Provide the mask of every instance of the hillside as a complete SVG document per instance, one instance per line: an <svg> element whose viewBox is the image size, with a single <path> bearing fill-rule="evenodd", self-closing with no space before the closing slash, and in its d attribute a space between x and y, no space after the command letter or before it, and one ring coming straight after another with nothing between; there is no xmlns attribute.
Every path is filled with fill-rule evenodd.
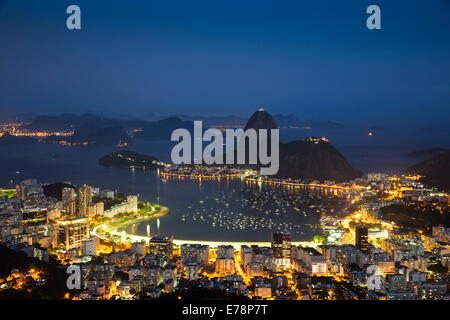
<svg viewBox="0 0 450 320"><path fill-rule="evenodd" d="M277 176L281 178L293 178L323 180L333 180L339 182L348 181L360 176L362 173L354 169L337 149L332 146L326 139L321 139L310 137L303 140L294 141L284 144L280 142L280 167ZM251 128L256 129L274 129L278 128L277 124L272 116L263 109L259 109L251 117L246 124L245 129Z"/></svg>
<svg viewBox="0 0 450 320"><path fill-rule="evenodd" d="M125 132L121 126L100 127L92 123L87 123L79 127L72 136L68 137L52 136L48 137L46 140L50 142L55 141L64 141L72 143L79 143L88 142L89 144L104 145L116 145L120 143L131 143L131 139L129 135Z"/></svg>
<svg viewBox="0 0 450 320"><path fill-rule="evenodd" d="M125 167L146 168L156 168L162 166L155 157L149 156L126 150L122 150L105 156L99 159L99 164L103 166L116 167Z"/></svg>
<svg viewBox="0 0 450 320"><path fill-rule="evenodd" d="M278 177L287 178L289 177L294 178L324 180L333 180L339 182L351 180L362 175L362 173L354 169L347 161L344 157L333 145L326 141L321 139L311 137L303 140L294 141L286 144L280 144L280 169L278 173Z"/></svg>
<svg viewBox="0 0 450 320"><path fill-rule="evenodd" d="M424 178L422 178L422 182L430 186L436 187L443 190L450 191L450 150L443 153L421 162L417 164L406 169L406 172L414 174L418 174L424 176Z"/></svg>

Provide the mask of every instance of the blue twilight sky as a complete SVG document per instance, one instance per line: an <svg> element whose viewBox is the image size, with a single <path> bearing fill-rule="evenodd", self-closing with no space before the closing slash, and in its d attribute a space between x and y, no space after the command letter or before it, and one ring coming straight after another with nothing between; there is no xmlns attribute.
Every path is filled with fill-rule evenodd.
<svg viewBox="0 0 450 320"><path fill-rule="evenodd" d="M158 115L181 113L188 114L248 116L262 104L271 113L293 113L302 119L325 119L343 122L356 121L372 124L391 123L449 124L450 114L450 0L370 0L291 1L209 0L146 0L69 0L0 0L0 111L4 114L27 112L41 113L86 112L101 114L127 114L139 116L152 112ZM71 4L80 5L82 13L82 31L69 31L66 27L66 7ZM371 31L366 28L366 9L371 3L381 6L382 30Z"/></svg>

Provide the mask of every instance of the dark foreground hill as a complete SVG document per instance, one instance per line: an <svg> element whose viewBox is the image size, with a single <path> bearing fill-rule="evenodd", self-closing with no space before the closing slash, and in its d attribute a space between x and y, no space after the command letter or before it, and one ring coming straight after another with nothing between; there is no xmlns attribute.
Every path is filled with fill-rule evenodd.
<svg viewBox="0 0 450 320"><path fill-rule="evenodd" d="M450 191L450 150L443 153L423 161L417 164L406 169L406 172L413 174L416 174L424 176L422 179L423 183L443 190Z"/></svg>

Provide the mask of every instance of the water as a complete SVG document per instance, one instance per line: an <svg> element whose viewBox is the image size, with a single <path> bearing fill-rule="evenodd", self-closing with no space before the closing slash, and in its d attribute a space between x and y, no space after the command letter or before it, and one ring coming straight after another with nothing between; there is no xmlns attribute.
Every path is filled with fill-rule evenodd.
<svg viewBox="0 0 450 320"><path fill-rule="evenodd" d="M170 208L170 212L161 219L130 226L128 230L140 235L173 235L177 239L192 240L269 241L271 231L289 231L295 241L310 240L318 231L313 227L318 221L321 213L315 208L310 208L311 203L315 203L310 194L291 193L268 187L248 186L240 181L211 181L169 180L165 183L152 171L145 172L136 170L103 167L98 165L98 159L102 156L120 149L113 147L68 147L52 144L39 144L35 145L0 145L0 187L9 187L27 178L36 178L41 182L67 181L77 185L87 184L104 189L117 190L126 194L139 194L140 199L160 203ZM325 130L283 129L281 135L283 141L300 139L310 135L327 137L355 168L365 171L377 171L396 173L418 161L407 157L409 152L431 147L449 147L447 134L432 136L428 133L412 135L415 131L395 130L379 130L370 138L363 129L329 129ZM169 161L171 144L167 142L138 142L131 149L135 151L155 156L163 161Z"/></svg>

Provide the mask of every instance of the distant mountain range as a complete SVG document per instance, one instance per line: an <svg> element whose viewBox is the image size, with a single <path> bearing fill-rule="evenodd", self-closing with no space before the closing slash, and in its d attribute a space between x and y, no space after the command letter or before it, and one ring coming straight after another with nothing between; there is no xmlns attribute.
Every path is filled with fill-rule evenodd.
<svg viewBox="0 0 450 320"><path fill-rule="evenodd" d="M137 120L123 120L107 118L89 114L78 115L67 113L59 115L44 115L38 116L33 120L31 124L25 125L20 129L35 131L53 131L57 132L66 131L76 131L72 137L52 136L46 139L47 142L59 142L64 141L70 143L79 143L88 142L89 144L110 145L115 145L121 143L131 144L133 139L150 140L166 140L170 139L171 133L178 128L184 128L193 132L193 120L202 120L204 128L211 127L220 127L225 128L244 127L247 121L243 118L232 116L211 117L179 115L155 121ZM305 128L314 127L339 127L340 125L336 123L328 121L301 121L294 115L279 115L272 118L274 122L278 120L282 127L301 127Z"/></svg>
<svg viewBox="0 0 450 320"><path fill-rule="evenodd" d="M273 116L274 121L277 123L279 128L338 128L344 126L335 122L324 120L309 120L301 121L293 114L284 115L278 114ZM174 115L174 116L186 121L202 120L204 127L227 127L231 128L236 127L244 127L248 119L242 117L232 116L204 117L206 116L192 116L181 114Z"/></svg>
<svg viewBox="0 0 450 320"><path fill-rule="evenodd" d="M434 156L421 162L406 169L406 172L414 174L418 174L424 176L424 178L422 178L422 182L430 186L436 187L443 190L450 191L450 150L445 152Z"/></svg>
<svg viewBox="0 0 450 320"><path fill-rule="evenodd" d="M106 145L115 145L121 143L125 143L130 144L133 139L150 140L168 140L173 130L180 128L185 128L191 131L193 130L193 123L190 121L183 121L179 118L173 117L157 121L129 120L121 120L98 117L90 114L79 115L69 114L64 114L57 116L38 116L31 124L21 127L21 129L36 131L76 131L71 137L51 136L46 139L47 142L51 142L64 141L72 143L80 143L87 142L91 144Z"/></svg>

